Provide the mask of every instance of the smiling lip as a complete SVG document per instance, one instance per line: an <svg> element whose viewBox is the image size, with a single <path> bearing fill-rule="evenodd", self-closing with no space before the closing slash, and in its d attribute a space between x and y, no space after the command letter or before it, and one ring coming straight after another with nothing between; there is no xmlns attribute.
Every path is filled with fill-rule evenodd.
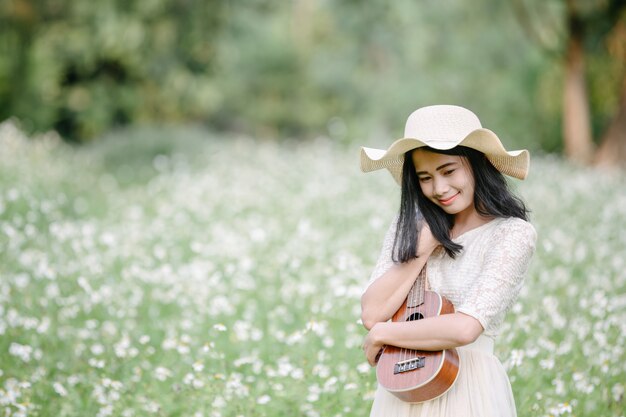
<svg viewBox="0 0 626 417"><path fill-rule="evenodd" d="M452 204L456 198L459 194L459 192L451 197L445 200L439 200L439 203L445 206Z"/></svg>

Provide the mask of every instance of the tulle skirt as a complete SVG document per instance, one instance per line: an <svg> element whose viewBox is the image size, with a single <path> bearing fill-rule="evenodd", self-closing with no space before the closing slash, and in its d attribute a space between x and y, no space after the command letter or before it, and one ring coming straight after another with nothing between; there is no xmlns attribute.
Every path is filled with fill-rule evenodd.
<svg viewBox="0 0 626 417"><path fill-rule="evenodd" d="M376 392L374 401L371 411L370 417L516 417L515 403L507 374L499 360L493 354L493 339L482 335L472 344L458 348L460 360L460 369L456 382L448 392L438 398L426 402L414 404L404 402L379 386Z"/></svg>

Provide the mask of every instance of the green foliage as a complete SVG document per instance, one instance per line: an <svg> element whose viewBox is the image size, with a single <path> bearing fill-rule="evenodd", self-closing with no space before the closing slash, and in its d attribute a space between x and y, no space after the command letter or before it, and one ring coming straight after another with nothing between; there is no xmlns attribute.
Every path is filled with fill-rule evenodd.
<svg viewBox="0 0 626 417"><path fill-rule="evenodd" d="M134 123L201 123L214 129L243 131L256 137L304 138L325 135L342 142L362 138L386 143L401 135L406 115L419 106L436 103L460 104L472 109L511 146L559 150L562 72L559 54L545 54L541 45L526 37L515 9L509 2L451 0L446 2L376 1L370 3L302 0L290 2L266 1L229 2L192 0L103 0L87 4L76 0L10 0L0 4L0 120L16 115L30 132L56 129L65 139L88 142L114 127ZM600 40L591 45L590 83L595 129L600 131L616 107L615 88L624 69ZM564 23L563 7L560 2L528 3L533 25L554 39L557 51Z"/></svg>
<svg viewBox="0 0 626 417"><path fill-rule="evenodd" d="M159 0L128 2L109 0L87 3L70 0L50 2L22 0L4 3L1 10L2 22L0 32L2 60L0 66L0 117L17 116L29 127L36 130L56 129L65 137L76 140L90 139L115 125L145 121L175 121L199 119L216 108L215 81L212 77L215 41L220 21L220 2Z"/></svg>

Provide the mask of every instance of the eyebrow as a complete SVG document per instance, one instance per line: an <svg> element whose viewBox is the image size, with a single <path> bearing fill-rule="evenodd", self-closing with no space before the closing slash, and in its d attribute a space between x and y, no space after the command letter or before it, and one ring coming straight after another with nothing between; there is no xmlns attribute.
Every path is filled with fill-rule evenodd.
<svg viewBox="0 0 626 417"><path fill-rule="evenodd" d="M436 168L435 170L438 171L452 165L456 164L456 162L448 162ZM419 171L415 173L418 175L427 174L429 173L426 171Z"/></svg>

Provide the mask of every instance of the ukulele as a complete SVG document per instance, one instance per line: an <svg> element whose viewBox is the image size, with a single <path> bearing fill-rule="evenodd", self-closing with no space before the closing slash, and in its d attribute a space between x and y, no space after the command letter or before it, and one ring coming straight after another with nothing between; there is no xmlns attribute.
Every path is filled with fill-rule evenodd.
<svg viewBox="0 0 626 417"><path fill-rule="evenodd" d="M455 348L438 351L424 351L388 346L384 346L377 365L376 373L379 384L403 401L414 403L426 401L439 397L448 391L456 380L459 370L459 357ZM405 301L392 318L392 322L398 322L418 320L454 312L454 307L451 302L437 293L426 289L426 266L423 267Z"/></svg>

